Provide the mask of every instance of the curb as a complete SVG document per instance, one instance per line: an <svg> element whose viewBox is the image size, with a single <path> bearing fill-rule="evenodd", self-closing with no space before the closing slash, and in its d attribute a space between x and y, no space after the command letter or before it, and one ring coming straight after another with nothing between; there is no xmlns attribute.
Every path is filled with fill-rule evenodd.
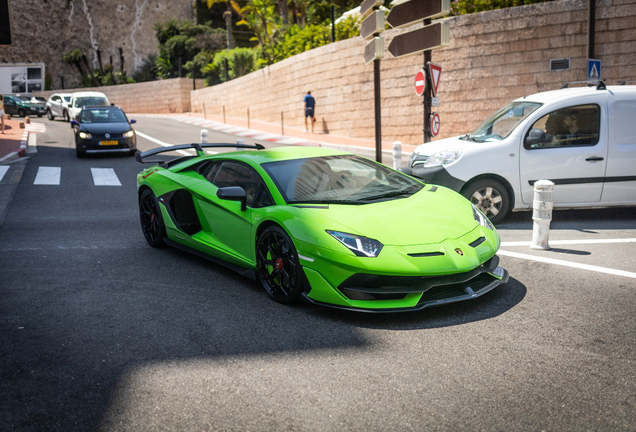
<svg viewBox="0 0 636 432"><path fill-rule="evenodd" d="M0 159L0 164L4 164L20 158L25 156L27 152L28 148L28 143L30 134L26 129L23 133L22 138L20 142L20 146L19 150L10 153Z"/></svg>

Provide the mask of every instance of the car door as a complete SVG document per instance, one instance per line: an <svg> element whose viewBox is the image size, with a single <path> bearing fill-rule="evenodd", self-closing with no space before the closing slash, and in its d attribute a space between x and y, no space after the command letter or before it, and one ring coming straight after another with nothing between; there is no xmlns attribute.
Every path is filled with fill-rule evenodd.
<svg viewBox="0 0 636 432"><path fill-rule="evenodd" d="M254 237L253 218L260 212L259 208L270 204L274 200L262 199L264 184L260 176L254 169L243 163L235 161L222 161L211 165L203 174L210 183L202 182L198 187L197 199L199 207L209 227L209 241L214 243L216 247L237 258L244 263L253 263L255 254L254 245ZM241 210L241 202L219 199L216 193L220 187L239 186L245 190L247 198L246 202L247 206L245 210Z"/></svg>
<svg viewBox="0 0 636 432"><path fill-rule="evenodd" d="M636 204L636 98L633 93L629 95L621 95L616 92L616 97L610 105L611 119L611 124L606 174L601 201L607 204Z"/></svg>
<svg viewBox="0 0 636 432"><path fill-rule="evenodd" d="M18 111L16 103L12 97L10 96L4 96L3 94L4 102L4 109L6 114L14 115L18 115Z"/></svg>
<svg viewBox="0 0 636 432"><path fill-rule="evenodd" d="M520 174L522 201L526 204L533 204L534 183L539 180L550 180L555 183L554 196L554 205L565 207L569 205L581 205L600 202L606 166L608 149L606 97L604 91L596 95L581 97L556 104L537 113L523 136L527 137L531 129L543 129L546 134L546 142L529 145L525 141L521 143L520 154Z"/></svg>
<svg viewBox="0 0 636 432"><path fill-rule="evenodd" d="M60 96L58 95L54 95L51 100L50 107L50 109L54 116L62 116L61 101L62 101Z"/></svg>

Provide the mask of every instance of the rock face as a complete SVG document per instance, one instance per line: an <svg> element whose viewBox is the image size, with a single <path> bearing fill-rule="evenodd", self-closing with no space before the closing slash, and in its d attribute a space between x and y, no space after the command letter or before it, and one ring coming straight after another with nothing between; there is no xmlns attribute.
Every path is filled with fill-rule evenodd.
<svg viewBox="0 0 636 432"><path fill-rule="evenodd" d="M86 53L89 64L95 69L99 68L97 51L101 51L101 59L103 66L111 62L115 70L121 70L120 47L124 60L123 67L129 77L148 55L157 52L157 43L153 27L156 22L171 19L193 19L192 0L106 0L102 1L86 0L22 0L10 2L14 46L0 48L0 63L28 63L45 62L46 72L52 79L51 88L55 89L66 88L79 88L80 75L75 66L62 62L63 55L77 48Z"/></svg>

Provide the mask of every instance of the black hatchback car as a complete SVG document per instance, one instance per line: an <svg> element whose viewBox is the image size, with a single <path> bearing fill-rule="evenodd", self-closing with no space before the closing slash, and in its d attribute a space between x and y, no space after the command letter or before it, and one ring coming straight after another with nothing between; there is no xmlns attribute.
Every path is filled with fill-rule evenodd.
<svg viewBox="0 0 636 432"><path fill-rule="evenodd" d="M71 121L71 126L74 130L76 149L78 158L90 153L100 153L105 152L134 154L136 150L136 135L130 124L136 123L133 118L129 121L122 109L116 106L94 106L82 108L77 120Z"/></svg>

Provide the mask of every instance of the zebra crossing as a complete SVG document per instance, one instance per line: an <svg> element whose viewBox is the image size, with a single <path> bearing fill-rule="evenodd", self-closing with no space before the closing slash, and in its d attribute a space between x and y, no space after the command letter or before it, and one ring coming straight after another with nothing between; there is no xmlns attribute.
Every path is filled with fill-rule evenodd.
<svg viewBox="0 0 636 432"><path fill-rule="evenodd" d="M33 184L38 186L45 185L60 185L62 177L62 167L57 167L39 166L38 170ZM90 170L94 186L122 186L122 185L114 169L112 168L95 168L91 167ZM1 172L0 170L0 175L5 175Z"/></svg>

